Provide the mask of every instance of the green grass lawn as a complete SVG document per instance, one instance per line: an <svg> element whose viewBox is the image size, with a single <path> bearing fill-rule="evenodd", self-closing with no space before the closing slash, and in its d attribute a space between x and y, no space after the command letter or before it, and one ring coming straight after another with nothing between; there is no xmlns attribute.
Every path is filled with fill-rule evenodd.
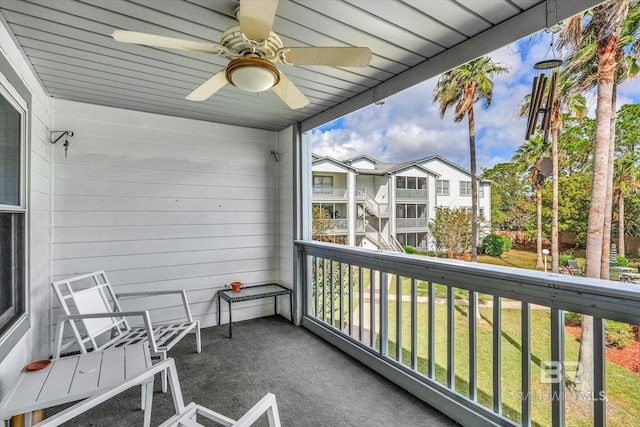
<svg viewBox="0 0 640 427"><path fill-rule="evenodd" d="M520 309L502 309L502 410L504 415L516 422L520 422L521 406L521 362ZM546 426L551 425L550 384L540 383L540 362L550 359L550 310L531 310L532 350L531 376L533 425ZM640 376L612 362L607 362L607 401L608 425L636 427L640 416ZM483 320L479 322L477 330L478 402L491 410L493 406L492 339L492 308L480 308ZM466 307L457 307L455 318L455 390L468 397L469 355L469 330ZM435 304L435 380L446 385L447 371L447 341L446 305ZM566 403L567 425L587 426L592 425L591 415L592 409L591 402L585 401L567 389ZM427 333L428 327L427 304L421 302L418 306L418 371L426 375L428 367ZM403 363L410 367L410 335L411 331L410 304L404 302L402 308ZM393 300L389 305L389 356L395 359L396 304ZM578 360L579 342L567 332L565 350L567 361ZM568 374L570 380L573 373Z"/></svg>

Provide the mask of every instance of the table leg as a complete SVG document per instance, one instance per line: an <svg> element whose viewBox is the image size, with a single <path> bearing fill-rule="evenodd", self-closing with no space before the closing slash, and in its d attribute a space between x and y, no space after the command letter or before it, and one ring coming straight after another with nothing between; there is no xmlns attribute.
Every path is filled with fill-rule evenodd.
<svg viewBox="0 0 640 427"><path fill-rule="evenodd" d="M232 338L232 306L231 302L228 302L229 312L229 338Z"/></svg>
<svg viewBox="0 0 640 427"><path fill-rule="evenodd" d="M277 298L279 297L275 296L274 297L274 312L276 316L278 314L277 305Z"/></svg>
<svg viewBox="0 0 640 427"><path fill-rule="evenodd" d="M293 312L293 308L292 293L289 293L290 305L290 314L291 322L294 323Z"/></svg>
<svg viewBox="0 0 640 427"><path fill-rule="evenodd" d="M220 295L218 291L217 295L218 303L218 326L220 326L221 320L221 310Z"/></svg>

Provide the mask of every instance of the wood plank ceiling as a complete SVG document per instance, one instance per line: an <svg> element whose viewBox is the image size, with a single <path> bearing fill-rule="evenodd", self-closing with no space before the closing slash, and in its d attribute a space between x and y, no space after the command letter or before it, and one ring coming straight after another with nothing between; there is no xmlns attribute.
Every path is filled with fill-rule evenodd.
<svg viewBox="0 0 640 427"><path fill-rule="evenodd" d="M280 0L273 28L286 46L369 46L374 54L370 66L365 68L323 67L278 65L312 102L306 108L291 111L272 91L250 94L228 85L204 103L187 101L185 96L228 63L226 58L208 54L124 44L113 40L109 35L118 28L180 38L218 43L224 30L237 23L234 13L238 1L226 0L0 0L0 12L46 90L52 97L115 107L278 131L294 122L306 122L316 125L396 92L517 39L597 3L591 0ZM453 59L446 57L448 49L453 53Z"/></svg>

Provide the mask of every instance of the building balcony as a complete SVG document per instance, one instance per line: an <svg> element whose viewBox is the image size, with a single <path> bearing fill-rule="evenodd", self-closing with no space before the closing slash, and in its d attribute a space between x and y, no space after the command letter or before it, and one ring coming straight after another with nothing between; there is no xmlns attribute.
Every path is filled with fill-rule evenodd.
<svg viewBox="0 0 640 427"><path fill-rule="evenodd" d="M415 230L426 231L428 227L428 218L396 218L396 230L400 231L401 230L408 230L406 229Z"/></svg>
<svg viewBox="0 0 640 427"><path fill-rule="evenodd" d="M640 288L603 280L452 261L319 243L297 241L302 276L302 324L307 328L463 425L477 426L500 425L606 425L607 415L638 408L617 390L607 391L607 382L618 381L619 370L605 358L605 319L632 324L640 323ZM593 352L593 389L577 393L582 366L577 361L577 340L565 331L565 311L593 317L593 345L587 349ZM627 372L627 381L638 381L632 373Z"/></svg>
<svg viewBox="0 0 640 427"><path fill-rule="evenodd" d="M331 200L333 201L338 200L342 201L347 199L347 188L341 187L334 187L316 186L312 186L312 197L313 201L318 201Z"/></svg>
<svg viewBox="0 0 640 427"><path fill-rule="evenodd" d="M425 201L428 196L428 189L395 189L396 200L420 200Z"/></svg>

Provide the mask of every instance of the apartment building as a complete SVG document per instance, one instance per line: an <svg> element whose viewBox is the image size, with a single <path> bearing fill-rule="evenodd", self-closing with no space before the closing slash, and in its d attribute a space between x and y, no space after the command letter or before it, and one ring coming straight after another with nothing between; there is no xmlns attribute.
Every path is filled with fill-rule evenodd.
<svg viewBox="0 0 640 427"><path fill-rule="evenodd" d="M421 250L435 250L435 243L429 232L429 221L435 217L435 208L441 206L471 209L471 176L469 171L439 156L432 156L400 164L382 163L368 156L360 156L344 161L314 155L312 162L312 201L314 205L327 213L328 219L323 220L324 235L332 237L338 243L384 250L401 251L403 246L409 245ZM490 226L491 202L490 181L479 179L478 215L484 217L484 224Z"/></svg>

